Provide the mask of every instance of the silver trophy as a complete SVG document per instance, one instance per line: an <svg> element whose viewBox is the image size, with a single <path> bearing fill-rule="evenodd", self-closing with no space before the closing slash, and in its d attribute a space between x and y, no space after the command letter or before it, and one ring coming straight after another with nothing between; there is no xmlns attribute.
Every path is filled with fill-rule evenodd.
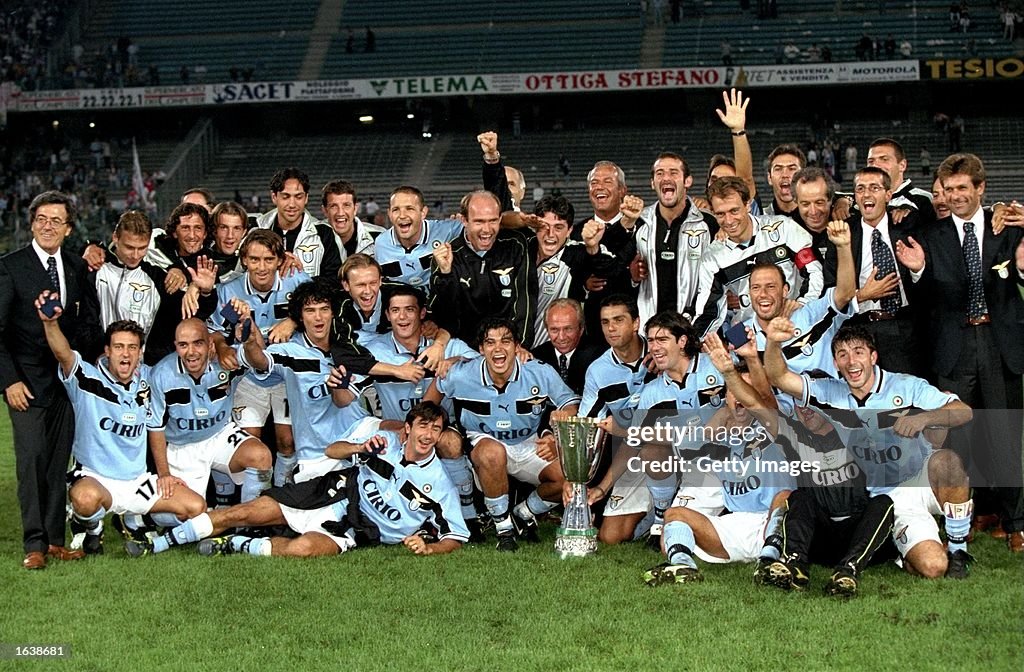
<svg viewBox="0 0 1024 672"><path fill-rule="evenodd" d="M554 420L552 424L561 466L566 479L571 484L572 492L571 498L564 511L561 524L556 533L555 548L561 557L584 557L594 554L597 549L597 531L592 522L591 512L587 502L587 482L593 477L601 457L605 433L594 418L580 417L572 417L562 420Z"/></svg>

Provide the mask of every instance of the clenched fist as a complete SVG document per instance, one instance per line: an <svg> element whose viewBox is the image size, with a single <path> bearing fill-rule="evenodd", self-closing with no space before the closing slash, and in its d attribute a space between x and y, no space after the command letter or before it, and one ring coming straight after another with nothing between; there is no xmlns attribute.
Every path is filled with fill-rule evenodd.
<svg viewBox="0 0 1024 672"><path fill-rule="evenodd" d="M622 218L621 222L624 228L631 229L634 225L644 207L644 202L642 198L631 194L624 196L621 207Z"/></svg>
<svg viewBox="0 0 1024 672"><path fill-rule="evenodd" d="M433 256L440 272L446 274L451 272L453 257L451 244L446 242L441 244L433 250Z"/></svg>

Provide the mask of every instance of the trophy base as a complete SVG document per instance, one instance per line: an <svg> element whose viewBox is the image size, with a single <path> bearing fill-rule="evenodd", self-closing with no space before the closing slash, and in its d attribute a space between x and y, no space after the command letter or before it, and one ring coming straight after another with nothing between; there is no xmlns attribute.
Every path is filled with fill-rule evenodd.
<svg viewBox="0 0 1024 672"><path fill-rule="evenodd" d="M555 542L555 550L562 559L573 557L587 557L595 554L598 548L597 529L592 527L584 530L574 529L566 529L561 527L557 530Z"/></svg>

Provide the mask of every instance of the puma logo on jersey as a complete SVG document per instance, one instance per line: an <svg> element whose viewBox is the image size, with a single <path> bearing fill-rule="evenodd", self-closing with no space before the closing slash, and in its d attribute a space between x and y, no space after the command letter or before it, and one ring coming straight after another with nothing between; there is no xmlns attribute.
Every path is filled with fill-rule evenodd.
<svg viewBox="0 0 1024 672"><path fill-rule="evenodd" d="M466 285L467 287L471 287L471 284L470 279L466 278L460 277L459 282Z"/></svg>

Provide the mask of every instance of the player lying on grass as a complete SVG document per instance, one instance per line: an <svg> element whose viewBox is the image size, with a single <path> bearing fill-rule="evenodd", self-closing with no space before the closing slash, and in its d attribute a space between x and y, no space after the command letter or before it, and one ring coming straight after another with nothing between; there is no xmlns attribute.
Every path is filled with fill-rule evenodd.
<svg viewBox="0 0 1024 672"><path fill-rule="evenodd" d="M336 459L356 457L356 466L326 474L306 482L272 488L264 495L248 503L201 514L154 540L127 541L126 550L133 558L160 552L176 546L200 541L199 552L204 555L235 553L305 557L336 555L357 546L401 543L418 555L442 554L457 550L469 537L460 509L458 494L437 459L434 448L442 430L445 414L438 405L426 401L414 407L407 415L403 429L397 433L384 431L369 435L353 434L348 441L336 441L327 447L326 454ZM256 539L239 535L211 538L232 528L269 526L286 525L300 536L293 538L276 537ZM431 543L417 532L429 525L436 531L437 541Z"/></svg>

